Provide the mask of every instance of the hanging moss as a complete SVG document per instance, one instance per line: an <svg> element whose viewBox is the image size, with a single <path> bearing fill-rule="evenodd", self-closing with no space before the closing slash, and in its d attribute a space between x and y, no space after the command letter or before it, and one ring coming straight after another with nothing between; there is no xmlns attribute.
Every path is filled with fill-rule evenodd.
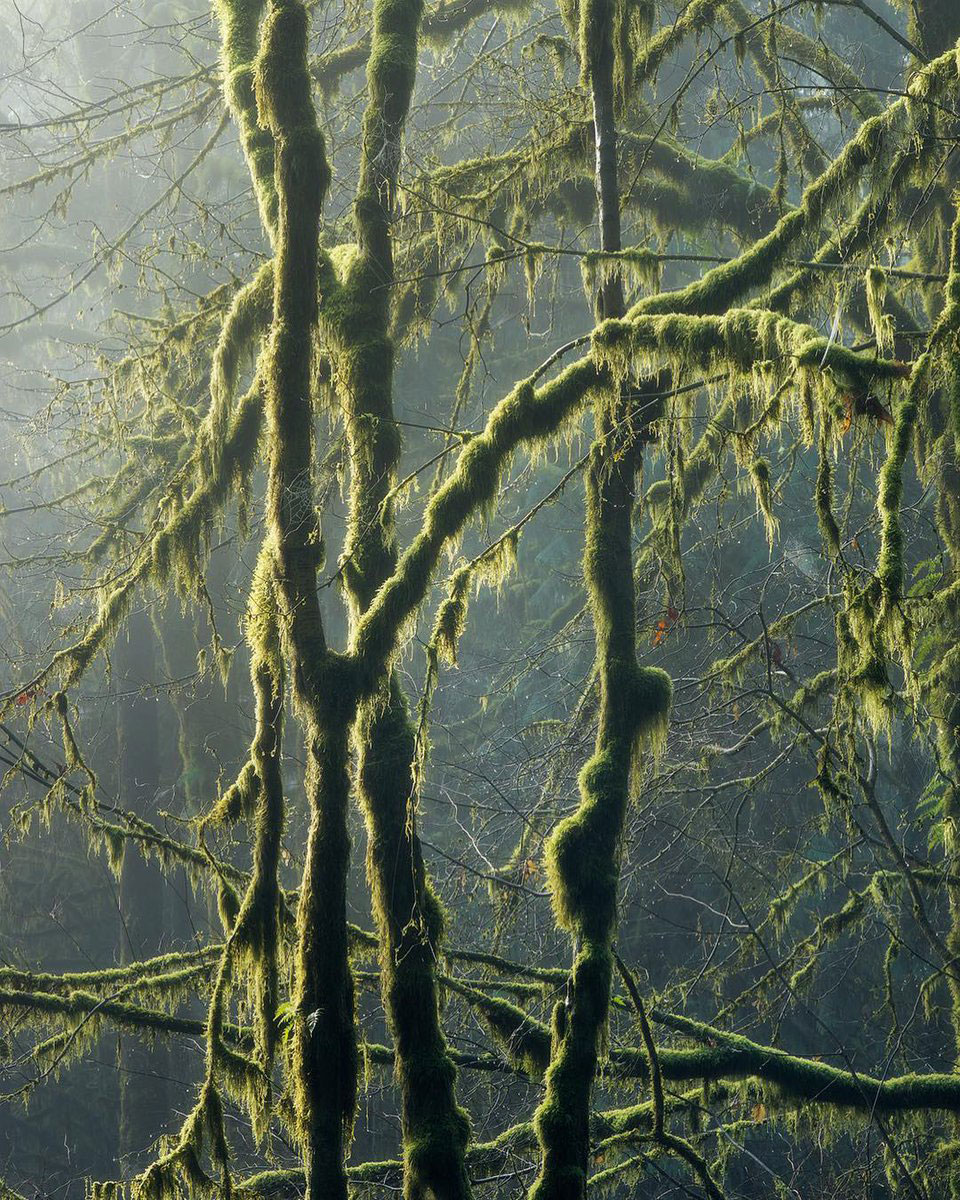
<svg viewBox="0 0 960 1200"><path fill-rule="evenodd" d="M893 350L893 328L891 316L883 310L887 292L887 280L884 271L876 266L871 266L866 273L866 290L867 306L871 325L879 353L885 355L890 355Z"/></svg>
<svg viewBox="0 0 960 1200"><path fill-rule="evenodd" d="M866 394L881 381L906 378L911 368L899 362L871 357L825 339L809 326L761 309L731 308L722 317L675 314L659 316L629 315L623 320L605 320L592 335L595 354L620 379L636 371L649 371L668 363L678 372L691 368L710 372L724 366L752 380L761 379L766 369L768 387L781 383L789 371L801 383L810 384L816 374L829 402L840 410L839 393L843 388Z"/></svg>
<svg viewBox="0 0 960 1200"><path fill-rule="evenodd" d="M256 360L257 354L252 352L257 340L268 329L272 311L273 289L273 261L268 260L249 283L238 291L224 319L212 360L210 375L210 390L211 402L202 431L206 450L215 469L226 440L239 373L245 354Z"/></svg>
<svg viewBox="0 0 960 1200"><path fill-rule="evenodd" d="M652 293L659 291L663 261L663 257L646 247L634 247L616 252L588 251L581 258L580 262L586 293L593 295L617 272L622 273L628 282L639 288Z"/></svg>
<svg viewBox="0 0 960 1200"><path fill-rule="evenodd" d="M868 119L824 173L807 187L797 207L782 218L771 232L757 241L749 250L730 263L715 268L680 291L641 300L627 316L659 312L708 313L726 310L747 292L765 284L799 238L826 219L829 214L848 200L853 190L868 172L878 179L891 164L892 149L889 133L905 120L914 123L926 120L926 104L916 108L911 104L914 98L951 87L956 79L956 57L949 52L930 63L911 82L909 95L889 106L883 114ZM918 146L930 150L929 141L919 141Z"/></svg>
<svg viewBox="0 0 960 1200"><path fill-rule="evenodd" d="M444 547L459 535L468 520L494 500L503 468L519 445L535 445L555 435L578 410L598 382L597 368L590 360L583 360L566 369L536 391L530 382L519 385L494 409L484 431L471 440L458 459L457 467L428 503L421 531L400 558L396 570L384 584L357 625L354 640L355 653L361 665L361 681L365 687L378 678L380 665L395 653L398 637L412 614L422 602Z"/></svg>
<svg viewBox="0 0 960 1200"><path fill-rule="evenodd" d="M771 481L771 470L769 461L762 457L756 457L749 464L749 475L757 501L758 511L762 514L765 526L768 544L772 548L778 532L779 524L773 509L773 491Z"/></svg>
<svg viewBox="0 0 960 1200"><path fill-rule="evenodd" d="M854 1110L892 1112L927 1108L951 1111L956 1103L956 1077L944 1074L924 1075L912 1074L881 1080L865 1074L846 1071L815 1060L800 1058L768 1046L759 1045L742 1036L731 1034L690 1018L653 1010L652 1018L668 1027L707 1044L717 1051L717 1059L725 1059L732 1079L739 1070L748 1073L753 1069L765 1080L776 1086L778 1096L783 1102L801 1104L814 1097L824 1103Z"/></svg>
<svg viewBox="0 0 960 1200"><path fill-rule="evenodd" d="M214 805L197 823L202 834L205 830L215 828L222 825L233 824L242 819L252 816L256 800L258 781L257 771L253 762L249 759L243 766L234 781L221 794Z"/></svg>

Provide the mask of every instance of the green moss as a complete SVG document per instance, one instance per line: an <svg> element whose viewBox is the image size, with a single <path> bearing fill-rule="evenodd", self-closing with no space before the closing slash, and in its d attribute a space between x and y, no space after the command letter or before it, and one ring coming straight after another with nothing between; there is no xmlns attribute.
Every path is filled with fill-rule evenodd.
<svg viewBox="0 0 960 1200"><path fill-rule="evenodd" d="M833 478L830 439L826 420L821 416L820 435L818 443L817 473L815 489L815 503L819 529L827 552L833 559L841 554L840 540L841 535L833 510Z"/></svg>
<svg viewBox="0 0 960 1200"><path fill-rule="evenodd" d="M915 108L910 101L922 92L940 94L954 85L956 73L954 55L950 52L931 62L911 82L909 95L891 104L882 114L868 118L827 169L807 187L797 207L780 219L773 229L732 262L713 269L680 291L642 299L627 316L668 312L705 314L725 311L751 291L765 285L787 257L792 246L850 200L866 174L879 179L897 156L890 133L905 123L910 129L926 120L926 104Z"/></svg>
<svg viewBox="0 0 960 1200"><path fill-rule="evenodd" d="M379 938L380 985L395 1049L395 1073L402 1101L404 1190L407 1197L469 1196L470 1186L464 1163L469 1131L468 1115L456 1104L456 1071L441 1028L436 974L445 917L427 878L416 825L413 767L416 741L397 678L392 676L387 696L363 703L354 734L359 756L358 789L367 824L367 873ZM395 870L398 860L409 865L401 874Z"/></svg>
<svg viewBox="0 0 960 1200"><path fill-rule="evenodd" d="M270 259L259 270L252 280L238 291L224 319L212 360L210 374L210 389L211 403L201 434L208 454L215 470L227 438L235 391L244 356L256 359L255 344L268 328L272 311L273 287L273 263Z"/></svg>
<svg viewBox="0 0 960 1200"><path fill-rule="evenodd" d="M913 443L913 436L919 408L921 391L929 386L927 355L923 355L914 366L909 387L895 409L893 431L886 460L880 472L877 503L881 527L881 541L877 564L877 571L884 604L879 619L891 629L903 594L903 539L900 518L900 508L903 490L903 469ZM903 623L898 621L892 642L908 654L910 640L903 638Z"/></svg>
<svg viewBox="0 0 960 1200"><path fill-rule="evenodd" d="M347 816L349 793L348 727L354 709L346 662L327 648L317 593L317 572L322 550L313 491L313 392L319 262L318 236L321 206L330 176L313 102L307 59L308 18L302 3L278 0L270 6L255 67L258 116L274 137L278 213L271 340L263 372L268 434L267 540L263 578L272 578L279 637L307 750L306 788L310 821L297 913L292 999L293 1017L289 1050L294 1132L304 1154L308 1198L345 1196L344 1151L353 1121L357 1082L357 1056L352 977L349 970L346 918L346 876L349 859Z"/></svg>
<svg viewBox="0 0 960 1200"><path fill-rule="evenodd" d="M533 1079L541 1079L549 1064L551 1053L551 1034L549 1029L535 1020L521 1008L504 999L492 996L456 980L450 980L448 986L459 995L463 996L478 1013L490 1030L495 1041L503 1050L510 1063Z"/></svg>
<svg viewBox="0 0 960 1200"><path fill-rule="evenodd" d="M422 603L445 546L458 536L469 519L494 500L502 471L518 447L537 444L557 434L582 405L598 382L596 367L588 358L572 365L537 390L529 382L517 386L492 412L485 430L470 441L460 455L455 470L434 495L426 508L422 529L398 561L397 570L387 579L358 623L354 637L355 652L361 666L362 685L369 688L380 676L381 665L395 654L399 635L416 608Z"/></svg>
<svg viewBox="0 0 960 1200"><path fill-rule="evenodd" d="M772 547L780 526L773 509L773 491L771 481L771 470L769 461L761 456L751 460L749 467L749 475L757 502L758 510L763 516L768 543Z"/></svg>
<svg viewBox="0 0 960 1200"><path fill-rule="evenodd" d="M215 0L214 6L220 27L221 41L221 65L225 98L238 129L244 153L250 172L264 228L272 242L275 236L278 216L278 200L274 177L274 148L272 132L259 122L254 91L254 64L258 49L260 24L265 7L265 0Z"/></svg>

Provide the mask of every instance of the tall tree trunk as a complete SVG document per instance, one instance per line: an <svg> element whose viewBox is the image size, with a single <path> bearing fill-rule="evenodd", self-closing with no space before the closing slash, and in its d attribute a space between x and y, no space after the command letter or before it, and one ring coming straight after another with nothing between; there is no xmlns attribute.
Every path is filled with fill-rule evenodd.
<svg viewBox="0 0 960 1200"><path fill-rule="evenodd" d="M444 917L428 881L415 825L413 782L415 738L402 688L391 667L379 687L361 703L354 737L358 758L358 794L364 810L368 837L367 868L380 943L381 990L396 1055L396 1076L401 1092L405 1197L409 1200L465 1200L471 1193L464 1159L470 1125L454 1094L456 1075L441 1027L436 977ZM342 567L354 628L397 563L392 500L401 445L393 409L393 345L390 329L394 274L391 228L404 129L414 84L422 0L375 0L368 69L368 106L364 117L361 171L354 210L360 250L345 279L332 321L351 459L351 514Z"/></svg>
<svg viewBox="0 0 960 1200"><path fill-rule="evenodd" d="M910 0L908 8L910 14L909 31L914 43L928 59L936 58L952 47L960 36L960 14L955 0Z"/></svg>
<svg viewBox="0 0 960 1200"><path fill-rule="evenodd" d="M635 393L626 379L614 382L595 403L595 435L586 482L586 535L584 568L595 632L600 699L595 751L579 775L580 801L577 811L559 824L547 844L547 864L558 922L572 934L575 956L566 996L554 1009L553 1042L544 1098L534 1119L542 1154L541 1171L530 1193L532 1200L583 1200L589 1171L589 1115L599 1047L608 1020L617 909L620 847L636 750L641 736L660 737L668 717L671 683L663 672L640 667L636 658L636 615L632 553L632 521L639 432L646 420L641 408L636 430L630 411ZM581 65L592 94L596 156L595 178L602 251L615 254L621 246L614 75L614 0L584 0L581 10ZM621 273L613 269L604 280L597 302L598 319L617 319L625 314Z"/></svg>
<svg viewBox="0 0 960 1200"><path fill-rule="evenodd" d="M345 660L327 648L317 593L317 569L322 550L313 489L313 351L316 333L320 209L329 181L324 142L317 124L307 63L307 13L299 0L273 0L263 31L256 78L260 122L274 137L278 202L272 335L264 375L269 461L267 512L269 539L263 551L270 556L279 600L281 631L294 700L306 747L310 822L297 916L293 1030L294 1098L298 1132L305 1160L307 1200L346 1200L345 1147L355 1110L357 1057L352 974L348 963L346 889L350 845L347 824L350 793L349 730L356 707Z"/></svg>
<svg viewBox="0 0 960 1200"><path fill-rule="evenodd" d="M934 697L940 767L947 781L943 806L945 841L953 875L960 871L960 603L953 597L945 613L944 636L953 643L943 657L938 674L938 686ZM929 432L941 441L938 457L936 513L940 534L946 546L954 579L960 575L960 451L951 413L950 387L941 390L938 403L931 407L937 427ZM910 36L926 57L933 58L945 53L960 37L960 6L953 0L916 0L911 5ZM950 922L946 945L951 957L946 976L950 985L955 1054L960 1062L960 886L947 882ZM948 265L939 251L944 248L949 208L945 187L937 187L926 219L942 230L941 236L930 238L920 257L923 270L935 273L943 272ZM955 186L959 174L955 161L946 162L946 182ZM953 258L960 254L960 247L953 247Z"/></svg>

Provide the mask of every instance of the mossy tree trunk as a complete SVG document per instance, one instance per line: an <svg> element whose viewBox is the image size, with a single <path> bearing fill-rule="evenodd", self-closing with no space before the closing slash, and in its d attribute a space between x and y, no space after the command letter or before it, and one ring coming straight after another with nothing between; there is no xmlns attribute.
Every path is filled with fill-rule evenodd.
<svg viewBox="0 0 960 1200"><path fill-rule="evenodd" d="M532 1200L581 1200L586 1192L590 1153L589 1120L592 1089L609 1012L621 842L634 760L640 735L661 733L669 709L670 681L664 673L639 667L636 656L636 614L632 554L632 519L642 415L632 413L633 391L627 382L615 382L595 400L595 437L587 473L584 570L595 631L600 700L595 751L579 776L580 802L577 811L558 825L547 845L547 860L558 921L573 936L575 957L565 999L554 1008L552 1057L546 1075L546 1093L534 1119L542 1155L541 1171L530 1193ZM621 249L614 73L617 8L614 0L583 0L580 17L580 63L591 90L594 119L597 206L602 251L613 254ZM604 279L597 300L598 319L621 318L625 311L621 273L613 271Z"/></svg>
<svg viewBox="0 0 960 1200"><path fill-rule="evenodd" d="M353 990L347 947L346 885L349 850L347 819L350 791L348 738L353 705L342 658L327 647L317 593L317 572L321 548L313 485L313 359L317 316L318 236L321 206L329 181L324 142L316 121L307 62L307 14L299 0L273 0L265 23L255 77L260 121L273 136L278 204L272 329L264 376L269 462L267 512L269 539L264 552L271 555L285 657L307 753L307 788L310 822L298 908L294 988L293 1065L295 1110L304 1159L308 1200L346 1198L345 1145L354 1114L356 1090L356 1041Z"/></svg>
<svg viewBox="0 0 960 1200"><path fill-rule="evenodd" d="M415 741L402 691L391 671L378 663L361 696L352 673L358 659L339 656L327 646L315 588L320 539L314 511L310 347L316 342L318 249L316 235L326 171L307 79L302 77L291 24L296 5L272 5L262 35L258 28L264 5L256 0L223 0L218 4L226 94L237 122L264 223L275 249L273 333L265 375L270 464L268 508L288 671L307 746L312 819L299 909L293 1057L309 1194L342 1192L343 1139L337 1133L352 1118L356 1068L349 974L346 969L345 870L348 854L346 811L350 788L349 737L352 725L358 757L356 782L368 825L368 866L382 948L384 1002L394 1039L402 1098L406 1193L459 1199L470 1194L464 1159L469 1124L455 1101L455 1072L441 1031L435 971L443 920L429 885L409 809ZM375 6L368 67L369 88L355 216L359 245L336 280L324 262L319 317L342 405L351 457L351 512L342 575L355 625L397 563L390 499L400 448L392 407L393 348L390 332L393 268L390 230L404 128L414 82L421 0L383 0Z"/></svg>
<svg viewBox="0 0 960 1200"><path fill-rule="evenodd" d="M415 826L413 779L415 738L402 688L390 666L361 703L355 730L358 793L364 811L368 837L367 868L380 943L381 990L396 1053L396 1076L401 1092L405 1197L409 1199L463 1200L471 1194L464 1158L470 1126L454 1095L456 1075L441 1028L436 973L443 924L441 909L430 887ZM345 419L351 466L350 518L342 564L354 630L383 583L395 573L397 562L392 500L401 444L393 410L394 347L390 329L394 274L391 228L406 119L414 87L422 0L379 0L374 4L360 175L354 211L359 248L345 270L338 301L327 309L324 327L329 330L336 379Z"/></svg>
<svg viewBox="0 0 960 1200"><path fill-rule="evenodd" d="M952 47L960 36L960 15L955 0L911 0L908 9L910 15L909 32L914 43L928 59L934 59Z"/></svg>
<svg viewBox="0 0 960 1200"><path fill-rule="evenodd" d="M946 779L943 807L945 838L953 877L960 871L960 601L951 594L946 607L944 633L951 644L942 658L933 699L938 736L939 765ZM933 416L937 427L930 432L941 439L938 457L936 512L938 528L946 546L954 579L960 572L960 431L957 425L957 382L941 391ZM945 53L960 37L960 7L952 0L919 0L911 5L910 36L928 59ZM960 1057L960 885L947 881L950 920L946 946L951 958L946 971L951 993L953 1026L956 1054ZM933 202L939 210L928 216L928 223L941 231L920 251L922 269L941 273L948 265L937 251L944 247L950 207L943 187L934 190ZM945 165L946 183L956 186L958 175L956 164L949 160ZM950 246L951 269L960 257L960 246ZM960 377L960 363L955 369Z"/></svg>

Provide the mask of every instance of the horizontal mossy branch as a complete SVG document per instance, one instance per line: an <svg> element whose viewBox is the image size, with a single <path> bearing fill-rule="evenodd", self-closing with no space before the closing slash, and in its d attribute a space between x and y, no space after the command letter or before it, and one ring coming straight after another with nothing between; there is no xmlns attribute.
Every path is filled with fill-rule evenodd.
<svg viewBox="0 0 960 1200"><path fill-rule="evenodd" d="M822 1062L789 1054L776 1048L754 1042L740 1035L731 1034L691 1018L654 1009L650 1017L659 1024L707 1044L704 1051L707 1070L703 1077L733 1079L754 1076L774 1086L780 1099L789 1103L830 1105L869 1113L878 1112L943 1111L960 1112L960 1076L932 1073L914 1073L881 1079L868 1074L839 1069Z"/></svg>
<svg viewBox="0 0 960 1200"><path fill-rule="evenodd" d="M89 992L79 991L64 995L39 990L31 991L0 989L0 1010L9 1018L19 1018L33 1028L39 1020L48 1026L63 1027L68 1023L91 1017L132 1033L145 1034L176 1034L194 1037L205 1037L207 1030L207 1022L179 1016L155 1009L102 997ZM227 1040L239 1046L249 1044L250 1032L234 1025L224 1024L220 1030Z"/></svg>
<svg viewBox="0 0 960 1200"><path fill-rule="evenodd" d="M563 984L568 977L569 971L565 968L540 967L514 962L501 956L485 952L464 950L445 946L444 956L454 961L489 967L502 974L512 977L519 977L559 986Z"/></svg>
<svg viewBox="0 0 960 1200"><path fill-rule="evenodd" d="M733 1035L686 1017L654 1008L649 1015L656 1022L704 1043L696 1048L660 1047L658 1053L664 1078L672 1082L717 1081L755 1078L766 1084L775 1085L779 1098L788 1103L808 1102L866 1111L903 1112L933 1110L960 1113L960 1076L932 1073L903 1075L882 1080L795 1055ZM510 1002L494 998L460 984L454 990L482 1015L515 1065L533 1067L532 1076L537 1079L549 1062L550 1030ZM649 1064L642 1047L611 1047L607 1069L611 1078L649 1080Z"/></svg>
<svg viewBox="0 0 960 1200"><path fill-rule="evenodd" d="M217 956L222 948L218 943L195 951L172 952L126 965L82 972L68 972L57 974L6 967L0 968L0 990L68 993L78 990L125 987L140 983L151 984L155 979L165 977L172 972L204 967Z"/></svg>
<svg viewBox="0 0 960 1200"><path fill-rule="evenodd" d="M903 380L911 371L907 364L858 352L820 335L813 327L762 309L729 307L722 317L679 313L650 316L634 310L625 319L603 321L593 333L594 353L600 363L609 366L616 376L623 378L633 370L655 370L666 364L679 371L689 368L711 372L723 366L751 379L759 369L770 368L779 383L798 372L809 378L818 377L829 383L838 415L840 411L839 393L846 387L867 393L882 380Z"/></svg>
<svg viewBox="0 0 960 1200"><path fill-rule="evenodd" d="M10 967L0 967L0 987L6 991L43 992L69 996L73 992L123 988L150 987L167 979L173 980L181 971L208 970L222 952L224 943L216 942L196 950L170 952L124 965L79 972L48 973ZM568 975L567 969L542 967L517 963L490 953L445 947L444 954L449 960L488 967L511 980L520 978L532 981L529 986L540 990L544 984L562 986ZM351 923L347 928L354 952L375 952L379 943L375 934ZM286 898L289 907L295 903L297 893L287 893ZM238 870L235 877L238 882L245 882L249 876ZM207 859L207 864L213 871L217 864Z"/></svg>
<svg viewBox="0 0 960 1200"><path fill-rule="evenodd" d="M507 1172L518 1165L533 1166L532 1153L536 1147L536 1135L532 1122L517 1122L487 1142L474 1143L467 1150L467 1163L473 1176ZM649 1101L640 1104L597 1112L591 1116L591 1130L595 1143L592 1153L599 1155L647 1137L652 1123L652 1106ZM303 1193L303 1175L301 1170L294 1168L261 1172L238 1182L238 1194L255 1196L260 1200L301 1200ZM375 1184L394 1186L400 1175L400 1163L396 1159L358 1164L347 1169L349 1183L356 1186ZM681 1112L696 1110L702 1102L702 1089L697 1089L684 1095L667 1098L667 1109ZM714 1092L717 1099L723 1094L719 1086Z"/></svg>

